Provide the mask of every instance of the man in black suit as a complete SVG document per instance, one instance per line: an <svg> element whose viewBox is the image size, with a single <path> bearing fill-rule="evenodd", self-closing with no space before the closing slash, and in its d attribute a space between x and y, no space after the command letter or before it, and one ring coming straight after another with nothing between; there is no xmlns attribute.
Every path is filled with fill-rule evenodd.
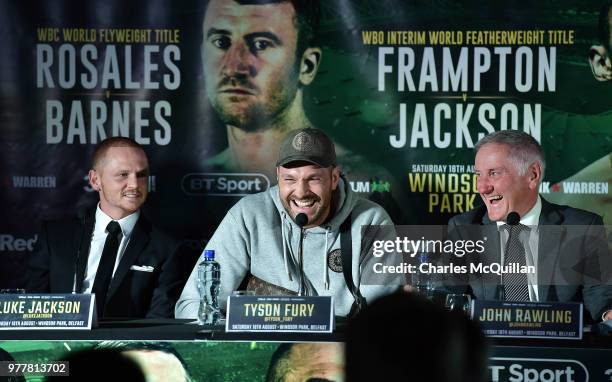
<svg viewBox="0 0 612 382"><path fill-rule="evenodd" d="M502 275L465 273L468 280L462 279L476 298L534 301L572 301L583 302L595 321L612 319L612 288L610 284L610 258L606 243L602 217L587 211L550 203L539 195L539 186L543 176L545 165L543 152L537 141L529 135L520 131L509 130L496 132L485 137L477 143L474 169L477 176L477 188L484 204L470 211L452 218L449 222L449 236L454 239L488 237L484 253L462 259L468 265L474 262L508 264L514 253L520 253L523 266L533 266L534 272L512 272ZM504 223L512 224L511 212L517 212L520 221L512 228Z"/></svg>
<svg viewBox="0 0 612 382"><path fill-rule="evenodd" d="M140 208L147 198L149 169L147 157L142 147L130 138L114 137L105 140L99 144L94 153L89 179L92 188L99 193L100 200L96 209L74 217L44 223L30 261L27 277L27 292L32 293L95 293L98 317L127 317L131 318L156 317L173 317L174 305L184 284L179 267L177 256L179 243L155 228L140 212Z"/></svg>

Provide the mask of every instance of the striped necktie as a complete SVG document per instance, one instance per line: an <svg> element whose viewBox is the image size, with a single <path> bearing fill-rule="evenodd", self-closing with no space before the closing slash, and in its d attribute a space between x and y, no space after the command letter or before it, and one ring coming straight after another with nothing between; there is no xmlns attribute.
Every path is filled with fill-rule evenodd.
<svg viewBox="0 0 612 382"><path fill-rule="evenodd" d="M525 249L519 238L521 231L529 231L529 227L522 224L510 225L504 223L503 227L509 234L504 257L504 263L505 269L510 269L510 265L514 263L517 264L517 271L526 265ZM512 301L529 301L528 279L526 273L503 273L503 283L505 300Z"/></svg>

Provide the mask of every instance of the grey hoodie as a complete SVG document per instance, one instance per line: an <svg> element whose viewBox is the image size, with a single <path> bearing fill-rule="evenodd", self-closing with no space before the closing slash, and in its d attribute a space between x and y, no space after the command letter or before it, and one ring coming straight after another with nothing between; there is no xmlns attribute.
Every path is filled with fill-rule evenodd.
<svg viewBox="0 0 612 382"><path fill-rule="evenodd" d="M215 251L215 256L221 267L221 285L219 297L220 307L225 310L227 297L236 289L249 271L255 276L273 284L295 291L299 289L297 252L300 229L281 204L278 186L274 186L267 191L244 197L229 210L206 247ZM392 287L377 285L361 285L361 271L368 260L377 261L371 257L366 257L360 262L361 225L393 225L392 221L382 207L353 193L345 180L341 178L336 196L338 200L333 218L324 225L310 228L305 231L303 253L307 289L310 295L334 296L335 315L346 316L349 312L354 299L346 285L342 272L334 272L327 266L328 253L340 247L339 227L352 212L352 223L351 228L353 260L353 280L368 301L392 291ZM175 318L196 318L200 299L196 285L197 264L189 278L175 308Z"/></svg>

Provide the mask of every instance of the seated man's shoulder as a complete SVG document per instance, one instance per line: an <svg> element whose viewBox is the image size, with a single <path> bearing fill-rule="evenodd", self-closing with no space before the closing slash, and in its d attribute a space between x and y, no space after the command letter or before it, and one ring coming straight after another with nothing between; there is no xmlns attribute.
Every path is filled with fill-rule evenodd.
<svg viewBox="0 0 612 382"><path fill-rule="evenodd" d="M160 252L168 255L174 252L181 243L181 241L167 232L163 229L157 226L144 216L141 213L138 223L137 223L149 238L152 245L160 250Z"/></svg>
<svg viewBox="0 0 612 382"><path fill-rule="evenodd" d="M66 232L70 232L81 227L83 223L76 215L72 216L66 216L58 218L47 219L43 220L41 225L46 228L47 232L50 234L57 232L65 234Z"/></svg>
<svg viewBox="0 0 612 382"><path fill-rule="evenodd" d="M577 208L572 207L567 205L561 205L552 203L548 203L548 208L562 215L563 224L570 225L597 224L603 224L602 216L598 214L585 210ZM549 211L543 211L543 213L547 212L552 213Z"/></svg>
<svg viewBox="0 0 612 382"><path fill-rule="evenodd" d="M368 210L372 210L377 211L379 210L384 211L384 208L379 204L374 201L368 199L361 196L355 195L356 202L355 205L355 209Z"/></svg>
<svg viewBox="0 0 612 382"><path fill-rule="evenodd" d="M271 188L269 190L253 194L250 194L243 197L234 204L230 210L230 211L247 210L251 209L255 206L273 205L274 202L270 193L274 192Z"/></svg>
<svg viewBox="0 0 612 382"><path fill-rule="evenodd" d="M360 196L356 196L356 201L353 210L353 215L360 216L369 216L373 218L381 218L388 219L390 223L391 221L386 211L382 206L375 202L367 199Z"/></svg>
<svg viewBox="0 0 612 382"><path fill-rule="evenodd" d="M249 217L254 218L261 216L269 217L270 211L276 211L277 209L272 196L273 191L275 190L271 189L270 190L254 194L250 194L243 197L239 200L229 209L228 214L239 220L245 219L249 220Z"/></svg>
<svg viewBox="0 0 612 382"><path fill-rule="evenodd" d="M156 225L151 225L151 229L152 237L153 237L160 242L165 243L170 246L175 246L179 244L180 242L179 240L164 230L155 226Z"/></svg>

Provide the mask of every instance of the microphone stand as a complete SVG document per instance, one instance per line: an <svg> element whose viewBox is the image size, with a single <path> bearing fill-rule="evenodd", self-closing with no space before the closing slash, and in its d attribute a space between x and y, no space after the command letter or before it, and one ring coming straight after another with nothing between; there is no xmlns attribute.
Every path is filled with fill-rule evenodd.
<svg viewBox="0 0 612 382"><path fill-rule="evenodd" d="M305 234L305 227L308 222L308 218L306 214L300 213L294 219L296 223L300 228L300 232L298 252L299 282L298 296L302 296L306 293L305 276L304 270L303 247L303 242Z"/></svg>
<svg viewBox="0 0 612 382"><path fill-rule="evenodd" d="M298 250L299 272L299 283L298 296L303 296L305 292L305 283L304 279L305 279L303 255L303 241L305 232L305 228L301 228L300 231L299 245Z"/></svg>
<svg viewBox="0 0 612 382"><path fill-rule="evenodd" d="M503 271L500 276L500 284L498 290L497 296L498 300L506 301L506 298L504 282L504 276ZM506 219L507 224L513 226L519 224L520 218L519 214L515 212L510 212ZM506 258L509 248L511 237L511 229L508 232L508 239L507 239L504 251L504 260L502 264L506 262Z"/></svg>

